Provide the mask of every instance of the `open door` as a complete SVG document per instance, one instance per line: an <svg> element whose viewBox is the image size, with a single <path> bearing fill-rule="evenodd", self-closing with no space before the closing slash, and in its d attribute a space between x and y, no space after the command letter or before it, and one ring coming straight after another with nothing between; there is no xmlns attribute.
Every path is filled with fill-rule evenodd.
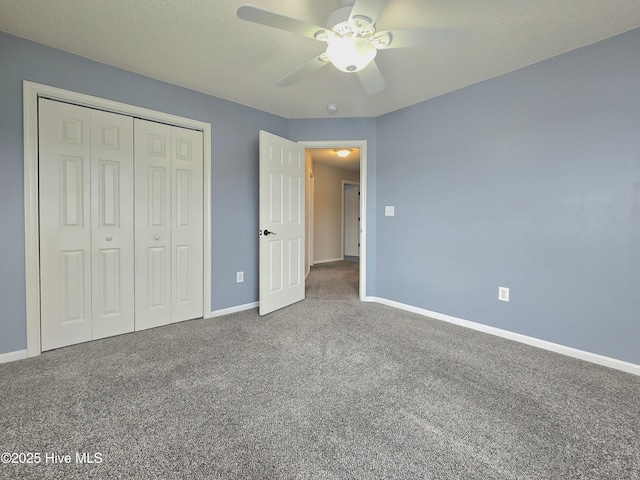
<svg viewBox="0 0 640 480"><path fill-rule="evenodd" d="M260 151L259 155L260 213L259 287L260 315L264 315L304 299L305 291L305 148L299 144L263 131L259 132Z"/></svg>

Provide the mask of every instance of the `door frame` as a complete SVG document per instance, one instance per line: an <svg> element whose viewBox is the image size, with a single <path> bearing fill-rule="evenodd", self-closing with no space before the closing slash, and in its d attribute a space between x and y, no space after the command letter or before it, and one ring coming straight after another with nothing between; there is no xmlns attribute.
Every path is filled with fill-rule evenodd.
<svg viewBox="0 0 640 480"><path fill-rule="evenodd" d="M361 184L358 182L346 180L342 180L341 203L341 254L343 261L345 257L345 189L345 185L355 185L359 186ZM360 199L358 199L359 206L360 208ZM359 236L359 244L360 242L360 234ZM360 220L357 221L360 223Z"/></svg>
<svg viewBox="0 0 640 480"><path fill-rule="evenodd" d="M315 191L315 181L313 168L311 168L310 172L304 172L310 175L308 188L309 190L307 197L309 200L309 204L306 209L308 212L308 231L305 232L307 236L306 243L308 251L308 262L307 269L305 273L305 278L307 278L310 273L311 268L314 264L313 251L314 245L313 241L314 227L313 228L315 203L314 199ZM308 153L308 149L306 149L305 160Z"/></svg>
<svg viewBox="0 0 640 480"><path fill-rule="evenodd" d="M25 262L27 356L31 357L41 354L40 281L39 225L38 152L38 98L42 97L83 106L186 128L203 132L203 199L203 259L204 263L203 282L203 316L207 317L211 311L211 124L204 122L75 92L23 80L24 176Z"/></svg>
<svg viewBox="0 0 640 480"><path fill-rule="evenodd" d="M361 221L360 226L360 241L361 245L360 250L359 275L359 297L360 301L366 301L367 297L366 282L367 251L366 247L367 229L366 215L367 195L367 140L331 140L327 141L299 141L299 143L307 148L360 148L360 177L359 181L360 185L360 210L359 212Z"/></svg>

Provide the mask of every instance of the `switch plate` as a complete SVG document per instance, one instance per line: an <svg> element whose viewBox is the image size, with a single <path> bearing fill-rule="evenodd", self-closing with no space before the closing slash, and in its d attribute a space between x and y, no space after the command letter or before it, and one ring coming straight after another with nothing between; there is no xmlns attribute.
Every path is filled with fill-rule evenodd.
<svg viewBox="0 0 640 480"><path fill-rule="evenodd" d="M509 302L509 288L507 287L499 287L498 292L498 299L502 301Z"/></svg>
<svg viewBox="0 0 640 480"><path fill-rule="evenodd" d="M236 279L237 283L241 283L244 282L244 272L240 271L241 272L237 272L236 277Z"/></svg>
<svg viewBox="0 0 640 480"><path fill-rule="evenodd" d="M393 206L385 206L385 216L394 216L395 214L395 207Z"/></svg>

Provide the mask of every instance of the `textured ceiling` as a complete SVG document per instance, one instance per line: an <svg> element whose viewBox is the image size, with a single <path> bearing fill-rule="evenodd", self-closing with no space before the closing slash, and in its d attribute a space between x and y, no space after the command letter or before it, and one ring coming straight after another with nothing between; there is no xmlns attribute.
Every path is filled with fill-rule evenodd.
<svg viewBox="0 0 640 480"><path fill-rule="evenodd" d="M427 49L395 49L380 51L376 59L388 85L381 93L367 96L355 75L339 72L330 65L290 87L277 87L276 81L324 50L323 43L291 33L244 21L236 17L236 10L246 0L0 0L0 30L108 64L289 118L358 117L375 117L514 70L632 29L640 27L640 0L390 0L377 22L377 29L406 28L451 25L469 25L470 39L464 46ZM340 0L250 0L257 6L323 26L329 14L340 6ZM339 104L338 112L331 115L325 110L328 103Z"/></svg>

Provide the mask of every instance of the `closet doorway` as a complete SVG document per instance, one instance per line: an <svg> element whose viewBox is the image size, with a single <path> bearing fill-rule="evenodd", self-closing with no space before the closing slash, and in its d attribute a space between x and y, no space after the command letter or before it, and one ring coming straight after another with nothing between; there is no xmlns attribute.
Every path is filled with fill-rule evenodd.
<svg viewBox="0 0 640 480"><path fill-rule="evenodd" d="M27 269L27 342L29 357L57 347L209 315L210 310L210 125L204 123L40 85L25 82L25 221Z"/></svg>

